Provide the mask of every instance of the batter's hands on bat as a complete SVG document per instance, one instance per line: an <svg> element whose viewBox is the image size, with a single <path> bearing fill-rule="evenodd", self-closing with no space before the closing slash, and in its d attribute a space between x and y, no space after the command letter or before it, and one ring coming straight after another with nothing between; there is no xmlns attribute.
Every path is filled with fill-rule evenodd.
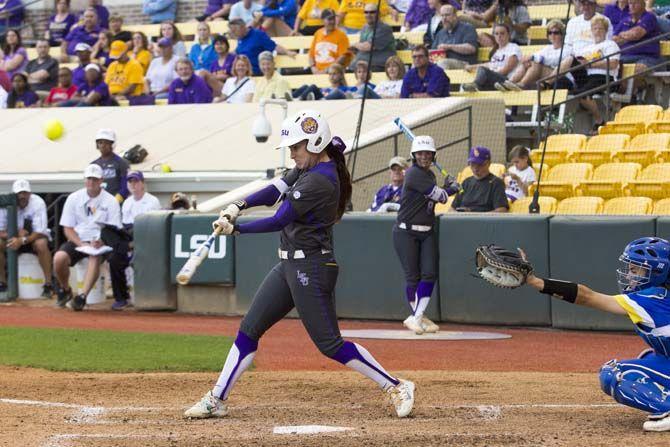
<svg viewBox="0 0 670 447"><path fill-rule="evenodd" d="M234 224L241 210L244 209L244 201L235 201L222 210L219 215L219 219L226 218L229 222Z"/></svg>
<svg viewBox="0 0 670 447"><path fill-rule="evenodd" d="M234 231L234 226L225 216L221 216L215 221L212 224L213 229L220 232L220 234L227 235L232 235Z"/></svg>
<svg viewBox="0 0 670 447"><path fill-rule="evenodd" d="M449 196L456 194L461 190L461 186L456 180L453 176L449 175L448 174L444 181L444 185L443 188L447 193L448 197Z"/></svg>

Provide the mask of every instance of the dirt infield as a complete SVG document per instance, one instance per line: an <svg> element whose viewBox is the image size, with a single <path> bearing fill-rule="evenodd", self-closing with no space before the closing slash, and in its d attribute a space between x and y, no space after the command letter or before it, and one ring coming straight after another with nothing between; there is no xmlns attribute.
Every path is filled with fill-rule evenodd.
<svg viewBox="0 0 670 447"><path fill-rule="evenodd" d="M243 376L230 398L231 416L222 420L186 421L180 414L212 386L217 373L95 374L57 373L33 369L0 367L0 446L76 447L93 446L343 445L416 446L437 445L470 446L606 446L612 444L656 446L670 446L670 433L642 433L643 413L619 406L600 391L596 372L605 359L634 357L644 345L632 334L570 332L550 330L447 325L443 329L505 332L512 335L511 339L490 341L400 341L366 340L362 342L393 372L417 382L418 389L414 416L403 421L392 417L389 405L372 382L323 357L311 345L298 321L285 319L262 339L255 370ZM158 332L235 335L240 318L191 316L161 313L91 311L77 314L42 306L1 305L0 326L70 327ZM280 426L318 425L347 428L342 432L306 435L273 433ZM398 323L342 321L342 328L396 328Z"/></svg>

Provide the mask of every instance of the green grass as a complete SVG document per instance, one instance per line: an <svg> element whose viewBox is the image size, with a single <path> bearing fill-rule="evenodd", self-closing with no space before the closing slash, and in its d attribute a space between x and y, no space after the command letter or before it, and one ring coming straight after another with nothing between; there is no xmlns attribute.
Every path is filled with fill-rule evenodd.
<svg viewBox="0 0 670 447"><path fill-rule="evenodd" d="M216 371L220 370L233 340L229 337L192 335L123 332L98 330L58 329L44 329L9 327L1 327L0 332L0 364L16 366L42 368L55 371L108 372L163 372Z"/></svg>

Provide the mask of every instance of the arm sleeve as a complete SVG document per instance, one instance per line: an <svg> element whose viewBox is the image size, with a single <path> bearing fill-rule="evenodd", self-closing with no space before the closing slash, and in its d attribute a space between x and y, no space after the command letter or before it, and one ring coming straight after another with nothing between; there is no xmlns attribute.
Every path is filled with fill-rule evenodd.
<svg viewBox="0 0 670 447"><path fill-rule="evenodd" d="M509 204L505 192L505 187L504 183L500 178L496 178L492 184L493 188L492 195L492 203L493 209L499 208L503 207L509 209Z"/></svg>
<svg viewBox="0 0 670 447"><path fill-rule="evenodd" d="M454 209L456 209L462 205L463 197L463 193L457 193L452 203L451 207Z"/></svg>
<svg viewBox="0 0 670 447"><path fill-rule="evenodd" d="M409 98L410 92L408 78L409 71L404 77L402 83L400 97L403 98Z"/></svg>
<svg viewBox="0 0 670 447"><path fill-rule="evenodd" d="M119 229L123 228L121 220L121 206L112 196L109 200L109 211L106 217L106 221L102 223L114 226Z"/></svg>
<svg viewBox="0 0 670 447"><path fill-rule="evenodd" d="M72 195L70 195L66 200L62 211L61 218L59 223L61 226L74 228L76 225L76 221L74 209L74 205Z"/></svg>
<svg viewBox="0 0 670 447"><path fill-rule="evenodd" d="M446 90L448 97L449 84L449 80L448 78L442 69L434 71L428 82L427 92L430 96L435 97L443 97Z"/></svg>
<svg viewBox="0 0 670 447"><path fill-rule="evenodd" d="M278 16L284 16L289 14L296 9L296 5L294 0L285 0L278 8L274 9L268 9L264 8L263 13L264 15L269 17Z"/></svg>
<svg viewBox="0 0 670 447"><path fill-rule="evenodd" d="M465 43L473 45L476 49L479 47L478 36L476 29L472 26L468 26L467 31L464 37L464 42L462 43Z"/></svg>
<svg viewBox="0 0 670 447"><path fill-rule="evenodd" d="M275 180L269 185L260 190L249 195L245 200L248 208L264 205L267 206L271 206L275 204L280 197L282 193L279 188L282 186L276 182L284 182L280 179Z"/></svg>
<svg viewBox="0 0 670 447"><path fill-rule="evenodd" d="M262 34L261 42L262 46L264 49L268 49L270 51L274 51L277 46L277 43L272 40L264 31Z"/></svg>
<svg viewBox="0 0 670 447"><path fill-rule="evenodd" d="M49 233L47 221L47 211L46 206L42 201L39 206L36 210L34 214L32 223L33 227L33 232L42 234L48 236Z"/></svg>
<svg viewBox="0 0 670 447"><path fill-rule="evenodd" d="M298 217L290 202L285 200L275 214L273 216L238 225L237 229L241 234L250 233L262 233L279 231L292 222Z"/></svg>

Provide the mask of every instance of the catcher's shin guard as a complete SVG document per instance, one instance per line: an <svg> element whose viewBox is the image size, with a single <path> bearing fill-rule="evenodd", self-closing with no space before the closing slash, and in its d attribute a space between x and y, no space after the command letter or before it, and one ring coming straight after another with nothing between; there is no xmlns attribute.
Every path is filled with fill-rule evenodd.
<svg viewBox="0 0 670 447"><path fill-rule="evenodd" d="M600 376L600 381L601 387L606 394L610 395L618 402L624 405L642 410L651 413L665 412L670 411L670 401L668 398L668 394L663 386L652 380L643 370L633 369L628 369L622 372L617 361L612 360L601 367Z"/></svg>

